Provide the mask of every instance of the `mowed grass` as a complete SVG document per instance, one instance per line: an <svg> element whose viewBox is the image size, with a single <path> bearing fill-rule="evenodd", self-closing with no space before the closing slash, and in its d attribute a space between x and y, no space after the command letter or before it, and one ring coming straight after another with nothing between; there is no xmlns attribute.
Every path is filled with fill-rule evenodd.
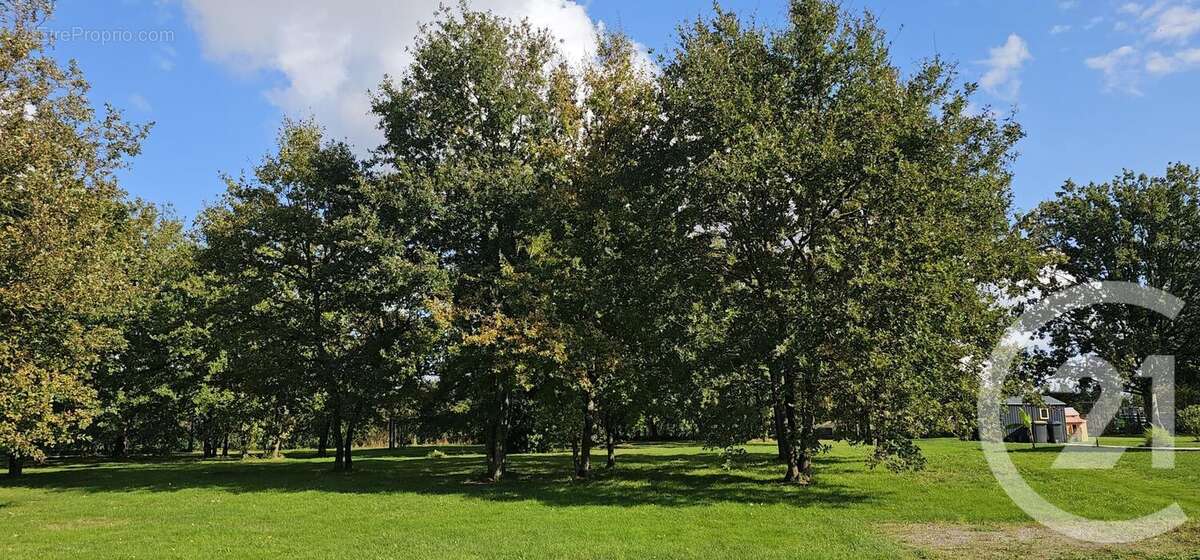
<svg viewBox="0 0 1200 560"><path fill-rule="evenodd" d="M354 474L330 473L330 461L299 452L282 461L181 459L126 463L79 463L28 469L22 479L0 480L0 557L9 558L483 558L867 558L962 556L962 552L940 548L943 531L978 556L1006 557L1031 550L1041 557L1189 557L1200 552L1200 529L1195 524L1146 544L1096 549L1042 535L1009 538L1005 532L1034 525L1008 498L990 475L976 443L953 440L922 441L929 464L925 471L901 474L867 468L864 449L839 443L818 461L816 485L805 487L779 485L780 468L771 461L773 445L753 445L745 461L726 471L719 456L692 444L640 444L620 447L618 468L584 482L570 480L570 454L512 456L510 478L495 486L474 483L482 459L472 447L440 447L447 457L426 457L433 447L359 451ZM1148 452L1128 452L1112 471L1051 470L1058 448L1015 448L1010 453L1030 484L1068 511L1101 519L1128 519L1178 502L1191 517L1200 516L1200 453L1178 453L1175 470L1153 470ZM994 543L972 538L1001 530Z"/></svg>

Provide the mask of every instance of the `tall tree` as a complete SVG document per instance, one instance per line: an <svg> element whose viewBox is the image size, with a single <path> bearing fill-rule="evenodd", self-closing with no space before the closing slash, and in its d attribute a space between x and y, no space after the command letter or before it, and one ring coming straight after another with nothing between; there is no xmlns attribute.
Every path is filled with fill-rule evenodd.
<svg viewBox="0 0 1200 560"><path fill-rule="evenodd" d="M358 430L377 412L377 407L414 380L433 333L433 313L428 305L440 288L442 275L432 254L412 242L414 218L428 214L419 197L403 183L381 181L371 176L345 143L323 141L321 130L311 123L285 123L280 136L278 154L267 157L252 179L230 180L224 204L207 210L201 221L204 245L200 259L222 290L213 309L214 332L222 341L228 363L222 376L244 391L267 401L270 411L266 421L276 456L301 407L311 406L317 394L328 410L336 449L335 469L352 469L352 447Z"/></svg>
<svg viewBox="0 0 1200 560"><path fill-rule="evenodd" d="M198 301L195 290L201 286L195 275L194 257L195 245L184 233L180 221L165 217L152 205L138 204L133 218L136 230L134 250L127 260L133 282L133 296L127 308L112 318L112 327L120 330L125 344L107 357L96 372L94 383L102 407L89 430L91 439L115 456L122 456L138 447L140 451L165 452L176 449L186 436L194 396L199 389L208 367L204 345L207 333L194 310Z"/></svg>
<svg viewBox="0 0 1200 560"><path fill-rule="evenodd" d="M124 262L134 230L114 173L136 152L146 128L127 125L113 109L98 117L86 98L88 85L74 63L63 69L47 54L48 38L39 28L52 10L48 0L6 2L0 9L0 310L0 452L8 456L10 474L20 474L24 459L42 460L47 447L71 442L90 420L96 400L89 378L102 353L121 344L120 333L105 321L127 301L130 287Z"/></svg>
<svg viewBox="0 0 1200 560"><path fill-rule="evenodd" d="M571 389L580 415L576 475L582 479L590 476L590 450L602 428L610 462L617 425L632 414L632 394L644 370L636 366L648 316L663 306L648 294L654 294L651 269L655 260L647 257L661 240L652 235L653 218L642 214L646 207L644 182L655 176L650 136L661 113L653 77L643 64L634 44L623 35L607 34L599 36L597 54L583 69L578 78L559 82L560 115L569 138L569 168L547 201L546 226L552 239L541 259L533 261L542 281L537 285L548 292L552 315L564 343L564 356L556 371Z"/></svg>
<svg viewBox="0 0 1200 560"><path fill-rule="evenodd" d="M954 89L954 72L939 60L928 61L907 78L891 64L884 37L869 14L856 18L826 0L793 0L785 27L775 31L748 24L727 11L683 29L680 46L663 71L665 165L679 206L692 222L686 233L706 240L712 254L704 273L716 288L698 325L709 334L720 358L708 371L706 402L725 411L710 417L714 432L733 444L762 434L758 412L734 410L769 406L787 481L808 482L814 455L822 449L814 428L819 421L837 420L850 440L874 445L874 459L897 468L921 465L921 455L913 443L938 415L955 418L960 429L969 423L969 396L975 376L960 364L963 357L982 354L997 333L997 314L979 288L1005 279L1023 260L1008 225L1010 148L1021 134L1018 126L965 110L971 89Z"/></svg>
<svg viewBox="0 0 1200 560"><path fill-rule="evenodd" d="M1043 203L1025 219L1031 235L1041 248L1063 257L1056 275L1050 278L1049 290L1062 284L1099 281L1123 281L1164 290L1190 303L1200 294L1200 248L1195 241L1200 237L1200 170L1179 163L1169 166L1163 176L1151 176L1128 171L1107 182L1080 185L1068 180L1054 199ZM1200 312L1188 304L1173 321L1152 311L1130 306L1095 306L1069 313L1050 324L1046 333L1052 341L1054 364L1076 356L1095 355L1112 364L1121 374L1128 390L1141 397L1148 420L1160 419L1150 379L1134 375L1143 359L1152 354L1174 354L1177 384L1192 390L1199 383L1200 357L1195 350L1200 339Z"/></svg>
<svg viewBox="0 0 1200 560"><path fill-rule="evenodd" d="M514 23L491 14L445 8L434 24L423 27L413 50L413 64L400 79L384 81L372 105L387 139L378 154L402 180L430 191L436 204L435 219L425 233L424 243L435 250L452 279L452 304L443 315L451 326L450 352L442 370L441 386L461 389L460 398L475 405L486 446L486 480L499 481L505 469L514 402L531 387L531 362L553 360L554 348L546 347L545 324L521 283L526 281L530 247L544 229L537 211L562 172L565 138L555 96L553 67L558 57L552 36L525 23Z"/></svg>

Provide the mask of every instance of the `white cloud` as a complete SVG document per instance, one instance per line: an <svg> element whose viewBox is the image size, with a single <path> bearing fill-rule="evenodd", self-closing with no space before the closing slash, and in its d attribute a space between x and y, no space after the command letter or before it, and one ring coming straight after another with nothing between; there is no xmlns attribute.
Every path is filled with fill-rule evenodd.
<svg viewBox="0 0 1200 560"><path fill-rule="evenodd" d="M1140 76L1138 69L1139 52L1133 46L1125 45L1103 55L1087 58L1084 62L1087 67L1101 71L1104 77L1105 86L1106 90L1116 90L1137 95L1141 93L1139 88Z"/></svg>
<svg viewBox="0 0 1200 560"><path fill-rule="evenodd" d="M1147 72L1156 75L1161 75L1179 72L1200 67L1200 48L1192 48L1179 51L1171 55L1164 55L1158 52L1151 53L1147 58L1145 65Z"/></svg>
<svg viewBox="0 0 1200 560"><path fill-rule="evenodd" d="M1153 52L1148 56L1145 64L1146 70L1152 74L1164 74L1176 71L1176 62L1170 57L1165 56L1158 52Z"/></svg>
<svg viewBox="0 0 1200 560"><path fill-rule="evenodd" d="M1010 100L1015 99L1021 84L1018 73L1022 65L1032 58L1026 42L1019 36L1015 34L1010 34L1004 44L989 50L989 58L982 62L990 68L982 77L979 83L988 92L1003 99Z"/></svg>
<svg viewBox="0 0 1200 560"><path fill-rule="evenodd" d="M1126 2L1115 9L1124 18L1118 18L1113 27L1114 31L1129 31L1137 36L1133 42L1102 55L1086 59L1084 64L1103 73L1105 90L1141 94L1141 83L1151 78L1169 74L1200 69L1200 49L1190 48L1191 39L1200 33L1200 10L1192 0L1157 0L1148 5L1135 2ZM1167 43L1175 45L1171 49L1155 48L1156 43Z"/></svg>
<svg viewBox="0 0 1200 560"><path fill-rule="evenodd" d="M174 69L175 65L175 61L177 54L175 49L169 45L162 45L154 56L155 61L161 70L168 72Z"/></svg>
<svg viewBox="0 0 1200 560"><path fill-rule="evenodd" d="M1179 5L1165 9L1158 14L1149 36L1151 40L1181 42L1185 41L1195 34L1200 31L1200 11L1187 6Z"/></svg>
<svg viewBox="0 0 1200 560"><path fill-rule="evenodd" d="M148 113L152 111L152 107L149 101L142 95L138 93L135 93L129 96L129 102L132 107L141 112Z"/></svg>
<svg viewBox="0 0 1200 560"><path fill-rule="evenodd" d="M1137 15L1142 12L1143 8L1140 4L1133 2L1128 2L1119 7L1118 12L1126 14Z"/></svg>
<svg viewBox="0 0 1200 560"><path fill-rule="evenodd" d="M436 9L445 0L366 0L343 4L321 0L186 0L188 19L201 37L208 56L240 72L276 72L283 77L283 85L265 92L266 97L286 114L300 116L313 115L337 137L346 137L360 150L374 148L382 140L375 117L369 115L369 90L377 87L385 74L401 75L411 60L409 49L421 23L432 20ZM561 52L570 60L580 61L595 51L595 36L602 26L590 18L582 4L571 0L475 0L470 6L515 19L526 18L535 26L548 28L558 39Z"/></svg>
<svg viewBox="0 0 1200 560"><path fill-rule="evenodd" d="M1060 0L1058 3L1058 7L1063 10L1069 10L1077 7L1079 3L1078 0Z"/></svg>
<svg viewBox="0 0 1200 560"><path fill-rule="evenodd" d="M1155 3L1144 9L1138 14L1138 18L1143 20L1151 18L1160 13L1168 7L1170 3L1169 0L1157 0Z"/></svg>
<svg viewBox="0 0 1200 560"><path fill-rule="evenodd" d="M1056 24L1049 31L1051 35L1055 35L1067 32L1072 29L1072 25L1060 24Z"/></svg>

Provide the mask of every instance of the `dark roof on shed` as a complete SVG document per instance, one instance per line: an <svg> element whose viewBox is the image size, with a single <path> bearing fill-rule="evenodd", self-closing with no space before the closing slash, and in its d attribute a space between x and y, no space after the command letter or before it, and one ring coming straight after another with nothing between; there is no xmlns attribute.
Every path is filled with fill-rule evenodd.
<svg viewBox="0 0 1200 560"><path fill-rule="evenodd" d="M1065 406L1066 403L1053 397L1047 396L1043 396L1042 399L1046 405L1057 406ZM1005 405L1013 405L1032 404L1019 397L1010 397L1005 400Z"/></svg>

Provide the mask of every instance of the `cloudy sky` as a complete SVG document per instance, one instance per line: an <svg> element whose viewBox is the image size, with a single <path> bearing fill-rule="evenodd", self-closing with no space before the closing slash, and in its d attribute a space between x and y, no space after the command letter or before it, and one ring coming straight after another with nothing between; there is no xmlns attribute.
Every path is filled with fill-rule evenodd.
<svg viewBox="0 0 1200 560"><path fill-rule="evenodd" d="M188 219L223 191L218 174L251 168L271 147L281 116L315 116L334 134L367 149L379 141L373 120L367 115L367 93L386 73L399 74L409 59L407 48L420 23L430 18L439 0L125 0L118 2L59 0L59 13L46 27L59 37L56 57L77 59L93 85L92 97L122 107L131 119L157 123L141 155L125 175L125 187L135 195L172 206ZM931 0L918 2L844 0L845 6L873 11L889 33L894 61L905 69L934 54L957 61L963 78L981 84L974 110L1014 111L1029 135L1020 145L1014 183L1016 207L1026 210L1052 195L1065 179L1104 180L1126 168L1158 173L1172 160L1200 164L1200 115L1195 102L1200 84L1200 6L1191 0L976 0ZM597 28L624 30L653 57L673 48L677 23L709 13L712 0L475 0L473 5L552 29L568 57L579 59L590 53ZM785 0L725 0L722 5L769 23L782 20Z"/></svg>

